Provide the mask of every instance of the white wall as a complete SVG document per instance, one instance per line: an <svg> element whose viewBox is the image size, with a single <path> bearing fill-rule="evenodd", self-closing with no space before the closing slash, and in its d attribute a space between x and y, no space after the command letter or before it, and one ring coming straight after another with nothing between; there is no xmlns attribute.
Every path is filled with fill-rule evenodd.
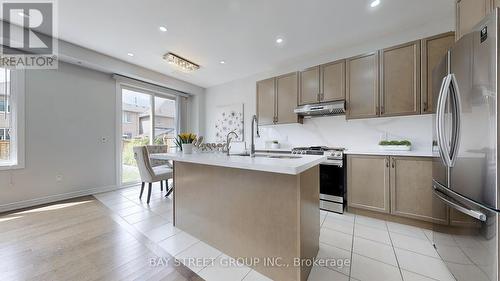
<svg viewBox="0 0 500 281"><path fill-rule="evenodd" d="M25 115L26 131L26 156L24 169L5 171L0 171L0 210L9 208L9 204L17 203L28 200L28 204L47 197L55 199L71 195L83 194L94 189L112 188L116 185L115 163L115 81L111 75L60 62L58 70L36 70L26 71ZM99 139L105 136L109 141L103 144ZM57 175L64 176L61 182L56 181Z"/></svg>
<svg viewBox="0 0 500 281"><path fill-rule="evenodd" d="M299 124L270 126L261 130L263 132L262 137L258 141L258 146L263 147L263 141L277 139L283 143L285 147L290 147L304 145L323 145L340 146L352 149L374 149L383 134L387 134L388 138L412 140L417 150L428 150L431 146L431 116L424 116L345 121L345 117L324 117L306 120L303 125ZM372 51L410 41L449 31L454 29L454 18L446 18L440 22L428 23L400 34L391 34L365 43L334 50L324 50L315 54L311 54L286 62L267 71L227 83L206 89L205 104L205 129L207 141L215 141L215 114L217 106L235 103L244 103L245 127L245 139L248 145L250 139L251 117L256 111L256 81L320 64ZM242 144L232 146L236 149L242 148Z"/></svg>

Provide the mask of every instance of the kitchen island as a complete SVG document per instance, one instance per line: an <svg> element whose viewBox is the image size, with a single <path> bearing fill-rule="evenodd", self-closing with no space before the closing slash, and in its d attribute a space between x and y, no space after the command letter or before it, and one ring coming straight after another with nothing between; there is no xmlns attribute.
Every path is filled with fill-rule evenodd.
<svg viewBox="0 0 500 281"><path fill-rule="evenodd" d="M311 263L316 256L319 248L320 223L319 218L319 164L327 158L322 156L262 155L255 157L205 153L191 154L173 153L151 155L157 159L168 159L174 161L174 225L234 258L244 260L248 266L274 280L307 280L311 267Z"/></svg>

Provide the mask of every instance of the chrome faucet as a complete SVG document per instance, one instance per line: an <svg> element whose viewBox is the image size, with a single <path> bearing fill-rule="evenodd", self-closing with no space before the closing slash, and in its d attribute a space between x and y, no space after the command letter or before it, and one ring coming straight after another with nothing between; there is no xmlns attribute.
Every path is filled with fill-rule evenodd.
<svg viewBox="0 0 500 281"><path fill-rule="evenodd" d="M230 154L230 144L231 140L230 135L233 134L234 134L237 139L238 137L238 135L233 131L232 131L228 133L226 137L226 142L227 156L231 155Z"/></svg>
<svg viewBox="0 0 500 281"><path fill-rule="evenodd" d="M251 142L250 155L251 157L255 157L255 150L254 133L254 129L256 125L256 132L258 137L260 137L259 130L258 119L256 115L253 115L252 120L251 137Z"/></svg>

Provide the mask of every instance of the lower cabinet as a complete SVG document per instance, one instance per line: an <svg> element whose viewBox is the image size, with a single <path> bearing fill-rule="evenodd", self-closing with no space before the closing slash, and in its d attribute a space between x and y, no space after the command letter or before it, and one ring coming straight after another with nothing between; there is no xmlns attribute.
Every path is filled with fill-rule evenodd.
<svg viewBox="0 0 500 281"><path fill-rule="evenodd" d="M381 156L349 155L347 163L347 186L348 190L347 192L348 206L357 208L386 213L390 213L389 178L389 157Z"/></svg>
<svg viewBox="0 0 500 281"><path fill-rule="evenodd" d="M390 183L391 201L391 213L397 215L426 221L445 224L448 222L448 209L445 204L433 198L432 177L432 158L420 157L391 157Z"/></svg>
<svg viewBox="0 0 500 281"><path fill-rule="evenodd" d="M434 199L432 193L432 158L424 157L369 156L364 155L349 155L347 163L347 190L348 206L356 208L385 213L430 222L447 224L449 220L449 212L446 205Z"/></svg>

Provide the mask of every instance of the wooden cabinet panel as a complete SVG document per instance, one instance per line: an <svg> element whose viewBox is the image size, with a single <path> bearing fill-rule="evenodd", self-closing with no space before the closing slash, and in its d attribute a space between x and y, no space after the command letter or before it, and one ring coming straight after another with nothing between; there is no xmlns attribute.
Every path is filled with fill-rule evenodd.
<svg viewBox="0 0 500 281"><path fill-rule="evenodd" d="M449 33L440 34L432 37L426 38L421 41L421 48L422 52L421 59L421 113L433 113L435 100L433 99L439 95L433 91L440 89L434 85L441 84L441 80L437 81L434 81L434 77L433 70L437 67L448 51L453 45L455 37L455 32L447 32Z"/></svg>
<svg viewBox="0 0 500 281"><path fill-rule="evenodd" d="M276 77L276 97L277 109L276 113L277 119L277 124L295 123L298 122L298 116L294 113L294 109L297 107L298 93L298 75L296 71L292 73Z"/></svg>
<svg viewBox="0 0 500 281"><path fill-rule="evenodd" d="M377 52L346 59L346 89L347 107L346 118L350 119L374 117L378 116L379 102L379 56Z"/></svg>
<svg viewBox="0 0 500 281"><path fill-rule="evenodd" d="M300 83L299 104L302 105L307 104L318 103L319 101L320 85L320 67L316 66L305 70L300 72Z"/></svg>
<svg viewBox="0 0 500 281"><path fill-rule="evenodd" d="M448 224L448 210L445 204L433 197L432 178L432 158L410 157L391 157L390 183L391 189L391 213L397 215L426 221L444 224Z"/></svg>
<svg viewBox="0 0 500 281"><path fill-rule="evenodd" d="M380 116L394 116L420 114L420 41L415 41L409 43L385 49L381 51L381 93L380 102L381 106L380 111Z"/></svg>
<svg viewBox="0 0 500 281"><path fill-rule="evenodd" d="M261 125L269 125L274 123L275 116L275 90L276 92L275 84L275 80L275 78L268 79L261 81L257 82L257 107L258 123Z"/></svg>
<svg viewBox="0 0 500 281"><path fill-rule="evenodd" d="M459 0L456 4L456 40L458 40L465 34L469 33L475 25L481 21L492 9L496 1L488 0Z"/></svg>
<svg viewBox="0 0 500 281"><path fill-rule="evenodd" d="M347 191L348 205L352 207L387 213L390 211L389 197L389 162L388 157L384 156L348 155L347 171L348 175Z"/></svg>
<svg viewBox="0 0 500 281"><path fill-rule="evenodd" d="M327 64L321 66L321 80L322 82L321 101L327 102L330 101L345 100L345 93L346 89L345 84L345 59L340 61L334 62Z"/></svg>

